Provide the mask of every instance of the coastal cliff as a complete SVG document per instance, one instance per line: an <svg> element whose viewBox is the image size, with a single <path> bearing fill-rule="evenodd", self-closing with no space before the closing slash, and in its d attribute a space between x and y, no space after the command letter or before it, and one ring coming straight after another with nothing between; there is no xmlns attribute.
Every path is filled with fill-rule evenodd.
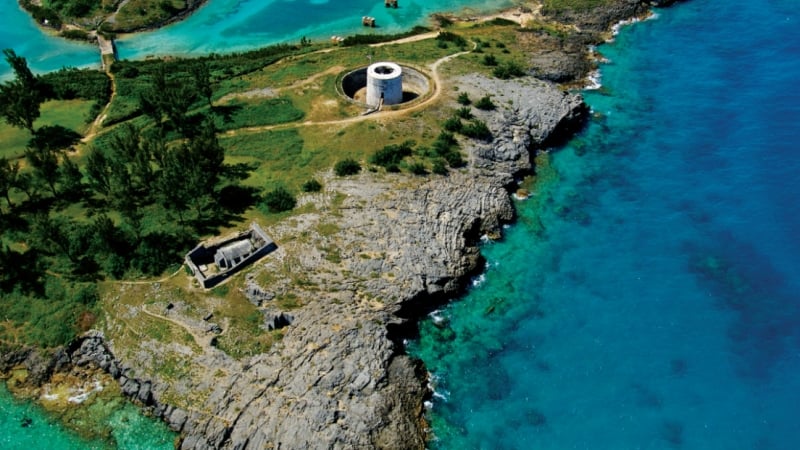
<svg viewBox="0 0 800 450"><path fill-rule="evenodd" d="M284 243L274 257L264 259L260 270L271 271L290 260L294 271L320 275L321 284L312 291L293 293L309 301L292 314L292 325L284 328L284 336L269 352L240 361L209 345L190 364L208 369L185 378L180 387L158 378L155 366L165 363L155 342L140 342L142 352L116 352L114 341L107 341L101 333L90 333L48 359L30 351L7 356L4 366L28 366L31 382L42 384L55 372L91 367L107 372L119 382L123 393L161 417L183 436L182 449L307 448L423 448L426 435L423 402L430 394L422 364L404 355L402 340L413 334L416 320L461 290L470 275L483 268L478 246L483 234L498 234L501 225L515 218L509 193L518 175L530 172L532 153L556 136L578 127L588 111L578 95L563 92L551 84L531 78L505 81L470 74L458 80L460 90L476 98L492 92L499 108L492 112L475 112L492 130L492 142L463 141L471 168L442 177L409 179L405 175L378 176L369 172L354 178L328 180L328 190L346 194L338 209L338 231L332 236L319 235L317 224L328 219L323 211L299 216L293 225L282 225L272 230L278 241L300 224L309 233L308 240ZM335 272L321 250L328 239L339 242L342 272ZM191 407L175 407L164 394L168 385L185 399L192 399ZM281 286L273 284L255 290L281 292ZM327 194L321 193L313 201L325 205Z"/></svg>

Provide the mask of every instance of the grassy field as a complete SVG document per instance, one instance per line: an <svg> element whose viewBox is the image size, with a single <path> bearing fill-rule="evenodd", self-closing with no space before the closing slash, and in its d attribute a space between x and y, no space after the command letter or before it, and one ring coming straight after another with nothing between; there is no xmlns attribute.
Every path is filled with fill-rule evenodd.
<svg viewBox="0 0 800 450"><path fill-rule="evenodd" d="M67 100L65 101L48 101L42 105L40 118L34 123L34 127L38 128L44 125L60 125L77 132L82 135L88 127L86 120L93 102L85 100ZM23 158L24 151L31 136L28 131L12 127L4 122L0 122L0 156L10 159Z"/></svg>
<svg viewBox="0 0 800 450"><path fill-rule="evenodd" d="M185 9L187 2L184 0L129 0L120 9L117 15L113 30L123 31L137 29L159 23L165 21L176 13Z"/></svg>
<svg viewBox="0 0 800 450"><path fill-rule="evenodd" d="M575 10L577 11L586 10L609 3L609 0L543 0L543 10L551 13L566 10Z"/></svg>

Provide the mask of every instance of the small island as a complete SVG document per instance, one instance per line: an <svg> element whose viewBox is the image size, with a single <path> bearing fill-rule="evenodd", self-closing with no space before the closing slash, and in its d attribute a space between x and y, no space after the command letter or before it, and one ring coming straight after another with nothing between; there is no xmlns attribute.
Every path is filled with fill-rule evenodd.
<svg viewBox="0 0 800 450"><path fill-rule="evenodd" d="M0 295L0 369L13 392L40 398L70 380L101 379L180 433L179 448L423 448L428 437L423 403L431 394L423 365L404 353L404 340L414 337L417 320L464 290L468 277L483 268L479 245L484 236L501 237L501 225L515 220L512 192L537 189L530 175L547 173L547 151L579 131L589 112L579 95L568 90L581 85L594 64L588 45L604 41L614 23L648 14L651 4L618 0L543 1L485 17L436 16L430 25L399 35L364 34L328 41L277 45L249 52L190 59L171 58L110 62L105 71L66 69L36 77L12 49L3 53L16 78L1 85L4 147L0 152ZM63 25L67 17L85 30L114 33L161 25L196 7L201 2L47 2ZM159 11L132 26L121 12L139 3L158 4ZM196 273L213 264L226 275L210 284ZM39 20L43 5L25 5ZM40 21L54 27L54 15Z"/></svg>

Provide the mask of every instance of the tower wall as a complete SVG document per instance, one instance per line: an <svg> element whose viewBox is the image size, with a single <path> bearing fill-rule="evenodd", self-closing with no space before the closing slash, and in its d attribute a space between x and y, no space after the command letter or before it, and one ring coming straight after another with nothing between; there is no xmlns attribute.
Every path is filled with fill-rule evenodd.
<svg viewBox="0 0 800 450"><path fill-rule="evenodd" d="M369 66L367 72L367 88L366 103L371 106L375 107L379 105L382 97L385 105L392 105L402 103L403 97L402 74L402 70L400 66L394 63L388 62L378 62Z"/></svg>

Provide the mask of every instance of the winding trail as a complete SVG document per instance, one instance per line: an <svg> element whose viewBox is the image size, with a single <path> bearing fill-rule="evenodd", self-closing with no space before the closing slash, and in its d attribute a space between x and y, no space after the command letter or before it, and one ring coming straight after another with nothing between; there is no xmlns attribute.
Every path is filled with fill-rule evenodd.
<svg viewBox="0 0 800 450"><path fill-rule="evenodd" d="M173 278L179 274L184 267L182 263L181 265L176 271L171 274L156 280L138 280L134 281L130 280L118 280L112 281L118 284L133 285L137 285L158 283L162 283L167 281Z"/></svg>
<svg viewBox="0 0 800 450"><path fill-rule="evenodd" d="M205 336L201 336L196 333L195 330L190 327L186 324L178 320L159 314L151 312L147 309L146 305L142 305L140 309L143 313L151 317L169 322L179 327L188 333L199 347L206 353L211 353L213 348L210 344L211 338Z"/></svg>

